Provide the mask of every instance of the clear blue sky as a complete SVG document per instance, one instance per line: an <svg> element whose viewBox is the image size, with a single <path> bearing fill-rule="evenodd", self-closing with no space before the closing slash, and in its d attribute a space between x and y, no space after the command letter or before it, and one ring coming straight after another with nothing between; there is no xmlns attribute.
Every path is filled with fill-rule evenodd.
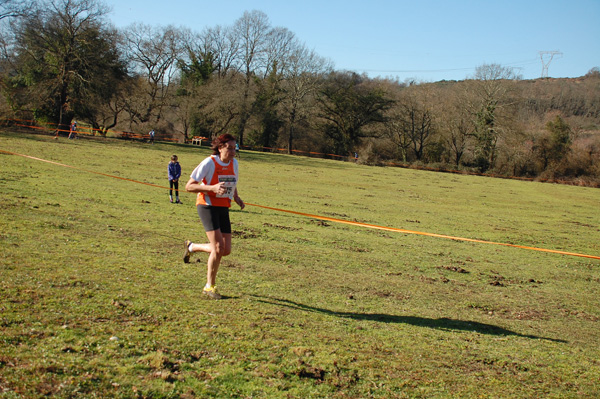
<svg viewBox="0 0 600 399"><path fill-rule="evenodd" d="M114 10L107 17L116 27L122 28L136 22L152 25L185 27L198 32L207 27L232 25L245 11L260 10L267 15L272 26L285 27L294 33L297 38L320 55L333 61L335 69L366 73L372 77L396 77L401 81L414 78L420 81L461 80L471 76L478 65L495 63L516 68L525 80L541 77L543 66L539 51L560 51L563 56L555 56L548 66L548 77L576 77L585 75L592 67L600 67L600 0L411 0L302 0L175 0L167 1L145 0L104 0Z"/></svg>

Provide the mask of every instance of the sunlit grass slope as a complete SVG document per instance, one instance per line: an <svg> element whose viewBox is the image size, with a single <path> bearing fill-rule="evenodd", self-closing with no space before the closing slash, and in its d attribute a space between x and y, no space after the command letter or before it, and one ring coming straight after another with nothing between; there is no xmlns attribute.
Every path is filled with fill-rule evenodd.
<svg viewBox="0 0 600 399"><path fill-rule="evenodd" d="M186 181L193 168L210 153L203 147L90 139L70 140L1 131L0 149L72 166L67 167L0 152L0 326L0 397L291 398L594 398L600 384L600 260L353 226L257 207L263 206L416 231L600 256L600 193L597 189L370 166L327 160L253 152L241 152L239 193L249 205L244 211L232 207L234 251L222 264L217 285L226 298L220 301L203 300L206 256L197 255L189 265L181 261L184 239L205 240L191 194L182 193L183 205L169 204L167 185L167 164L172 154L178 155Z"/></svg>

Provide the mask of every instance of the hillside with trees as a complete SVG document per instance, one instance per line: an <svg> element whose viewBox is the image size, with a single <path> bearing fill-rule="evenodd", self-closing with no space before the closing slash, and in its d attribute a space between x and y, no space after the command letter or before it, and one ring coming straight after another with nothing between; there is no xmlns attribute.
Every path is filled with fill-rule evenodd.
<svg viewBox="0 0 600 399"><path fill-rule="evenodd" d="M241 146L259 149L282 148L288 152L307 151L351 157L359 153L359 162L377 165L396 164L571 182L595 186L600 185L600 70L596 67L579 78L523 80L512 68L496 64L480 64L473 75L461 81L403 82L387 78L373 78L335 69L331 61L308 48L288 28L272 26L266 14L260 11L247 11L230 25L205 27L201 32L170 26L155 27L138 23L119 31L110 24L107 7L97 0L57 0L33 1L0 0L1 52L0 64L1 116L6 119L24 119L67 126L73 119L93 127L103 136L112 131L146 132L154 128L158 138L172 138L185 143L195 136L212 137L226 132L236 135Z"/></svg>

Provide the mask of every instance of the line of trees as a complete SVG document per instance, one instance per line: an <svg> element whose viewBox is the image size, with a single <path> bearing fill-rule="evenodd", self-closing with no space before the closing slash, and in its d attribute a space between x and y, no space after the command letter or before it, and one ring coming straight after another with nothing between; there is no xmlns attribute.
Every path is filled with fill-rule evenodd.
<svg viewBox="0 0 600 399"><path fill-rule="evenodd" d="M201 32L170 26L150 26L139 23L120 30L113 27L107 17L109 9L98 0L0 0L0 89L3 95L0 111L4 115L66 125L76 118L105 134L110 130L145 132L153 128L158 134L186 141L194 136L211 137L226 132L236 134L241 145L332 153L344 156L359 152L361 162L374 164L396 162L532 177L578 179L586 183L600 182L600 70L593 68L584 78L524 80L511 68L496 64L482 64L466 80L423 83L385 78L374 79L348 71L337 71L329 60L313 52L285 27L274 27L262 11L247 11L231 25L207 27Z"/></svg>

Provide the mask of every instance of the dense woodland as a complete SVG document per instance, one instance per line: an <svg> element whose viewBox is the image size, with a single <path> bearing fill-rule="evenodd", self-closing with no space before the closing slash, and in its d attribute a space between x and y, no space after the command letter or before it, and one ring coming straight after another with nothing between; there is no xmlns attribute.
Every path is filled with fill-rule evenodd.
<svg viewBox="0 0 600 399"><path fill-rule="evenodd" d="M111 131L146 132L154 128L158 138L174 138L183 143L195 136L211 137L224 133L234 134L242 146L319 152L351 157L358 152L360 162L379 165L393 163L553 180L564 180L596 186L600 183L600 70L596 66L580 78L522 80L514 69L496 64L482 64L466 80L429 83L370 77L336 69L329 60L308 48L288 28L272 26L262 11L247 11L229 26L210 26L198 33L181 27L134 24L123 30L116 29L107 17L109 9L97 0L0 0L0 67L0 116L68 126L73 119L96 128L101 135Z"/></svg>

